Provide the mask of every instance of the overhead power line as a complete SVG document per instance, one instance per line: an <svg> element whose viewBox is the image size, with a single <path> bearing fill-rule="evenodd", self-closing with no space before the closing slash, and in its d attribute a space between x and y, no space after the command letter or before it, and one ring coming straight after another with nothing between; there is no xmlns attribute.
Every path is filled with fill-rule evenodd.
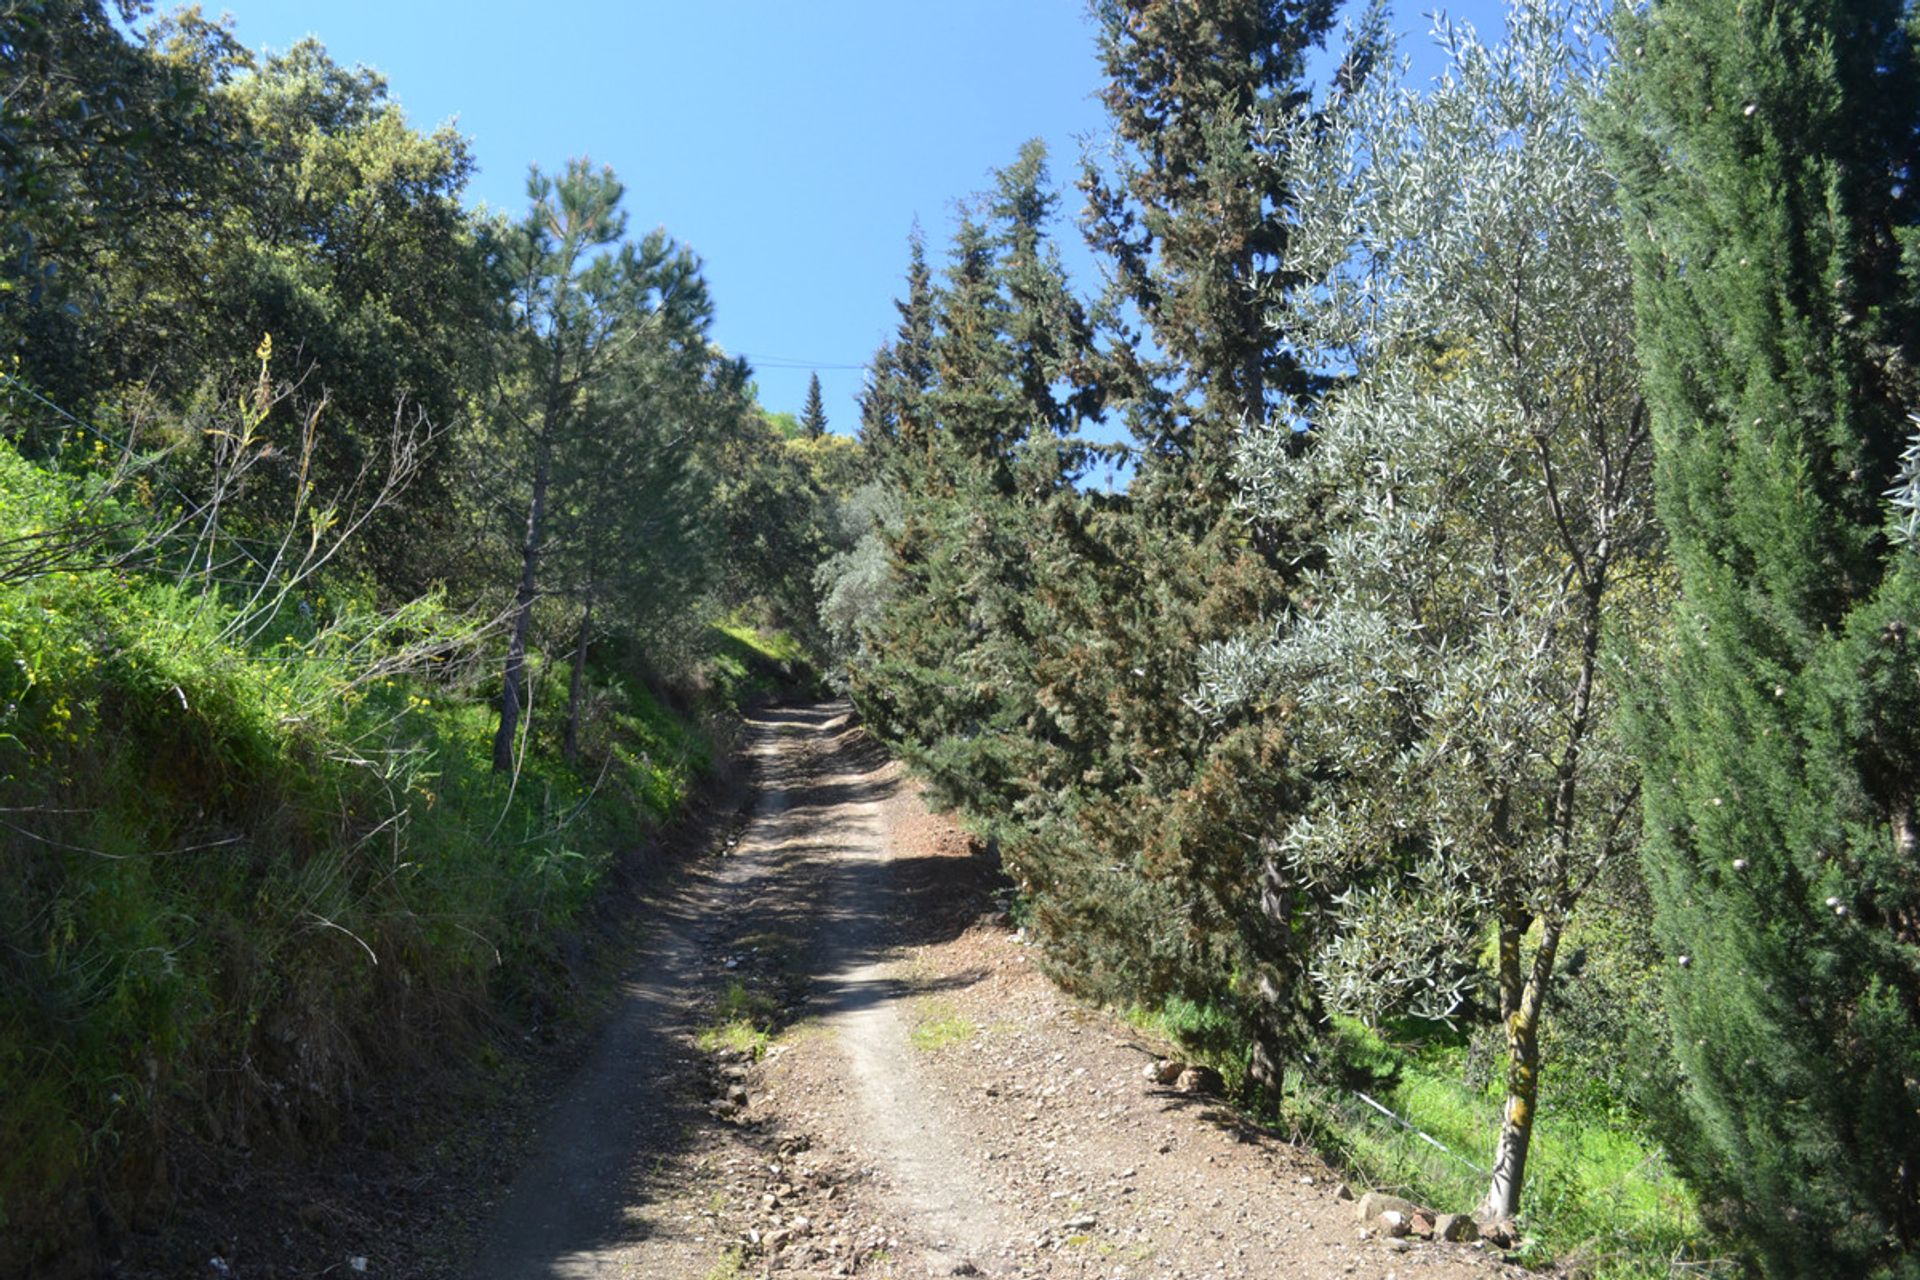
<svg viewBox="0 0 1920 1280"><path fill-rule="evenodd" d="M733 354L747 360L756 367L772 369L864 371L870 366L866 363L852 364L825 361L817 362L792 357L768 355L764 356L746 352L734 352Z"/></svg>

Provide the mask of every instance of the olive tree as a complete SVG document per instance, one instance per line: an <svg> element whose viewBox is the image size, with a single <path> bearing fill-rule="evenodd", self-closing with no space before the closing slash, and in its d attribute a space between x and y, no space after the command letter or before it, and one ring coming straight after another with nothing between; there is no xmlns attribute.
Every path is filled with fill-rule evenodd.
<svg viewBox="0 0 1920 1280"><path fill-rule="evenodd" d="M1561 937L1578 902L1604 866L1630 848L1637 823L1634 771L1609 730L1618 684L1610 626L1658 571L1658 541L1649 508L1647 420L1636 384L1628 274L1612 186L1580 121L1602 72L1593 14L1543 0L1522 0L1511 12L1505 44L1487 44L1466 27L1439 26L1450 69L1423 93L1378 76L1299 123L1287 147L1297 218L1286 261L1306 281L1275 316L1321 370L1341 376L1328 394L1294 406L1294 421L1248 429L1238 455L1244 505L1255 522L1320 528L1301 608L1266 635L1223 642L1207 653L1202 702L1222 708L1255 698L1292 703L1296 760L1317 783L1312 802L1271 836L1280 866L1325 909L1314 978L1328 1007L1368 1016L1396 1012L1449 1020L1461 1017L1489 942L1507 1048L1506 1101L1483 1217L1517 1212L1538 1094L1541 1027Z"/></svg>

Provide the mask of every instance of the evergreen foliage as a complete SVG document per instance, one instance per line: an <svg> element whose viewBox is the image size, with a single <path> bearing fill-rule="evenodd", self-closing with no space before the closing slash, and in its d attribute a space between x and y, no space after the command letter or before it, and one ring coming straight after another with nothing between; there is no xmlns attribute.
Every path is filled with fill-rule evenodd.
<svg viewBox="0 0 1920 1280"><path fill-rule="evenodd" d="M7 91L0 99L0 192L6 251L0 269L0 327L10 356L31 361L32 380L66 403L87 407L82 393L93 388L102 363L124 376L146 371L137 353L124 364L102 302L111 287L106 262L169 275L167 256L181 250L153 233L170 216L207 226L216 221L226 166L241 159L245 147L233 132L233 117L213 91L243 54L217 30L195 27L203 39L181 43L162 57L127 41L115 27L113 15L129 21L143 7L131 0L109 6L95 0L14 0L5 7L0 56Z"/></svg>
<svg viewBox="0 0 1920 1280"><path fill-rule="evenodd" d="M810 378L801 418L802 427L810 438L818 439L826 433L828 424L823 402L820 382L817 373L813 373Z"/></svg>
<svg viewBox="0 0 1920 1280"><path fill-rule="evenodd" d="M1126 1004L1178 996L1226 1006L1219 1038L1259 1041L1255 1079L1272 1088L1304 1039L1311 1005L1289 892L1252 836L1295 798L1279 717L1261 706L1212 724L1193 705L1199 644L1278 613L1286 599L1282 536L1258 545L1234 506L1230 440L1243 423L1263 421L1274 398L1312 386L1263 315L1287 281L1273 263L1286 241L1286 193L1268 128L1298 106L1305 52L1323 37L1332 6L1236 2L1108 4L1096 10L1118 150L1112 170L1086 170L1088 240L1110 265L1115 288L1092 310L1074 302L1048 252L1036 252L1051 197L1035 181L1032 151L1004 173L982 219L964 222L944 288L932 289L916 244L898 338L879 354L863 405L862 433L874 469L902 499L888 534L894 569L883 585L833 597L865 601L851 686L877 727L900 741L998 847L1021 888L1054 973L1080 990ZM1125 496L1081 494L1073 481L1117 451L1139 462ZM1079 426L1110 413L1124 418L1138 446L1107 452L1077 441Z"/></svg>
<svg viewBox="0 0 1920 1280"><path fill-rule="evenodd" d="M1266 325L1266 313L1291 283L1279 264L1287 244L1288 185L1271 144L1285 135L1279 128L1307 99L1305 59L1330 30L1337 6L1328 0L1104 0L1093 7L1106 83L1101 93L1114 127L1117 156L1109 172L1089 161L1082 178L1089 245L1112 266L1114 303L1137 311L1160 354L1133 343L1116 347L1115 390L1146 458L1172 464L1146 469L1130 491L1165 521L1189 520L1186 531L1198 541L1232 498L1231 438L1239 422L1263 423L1275 399L1308 389L1283 337Z"/></svg>
<svg viewBox="0 0 1920 1280"><path fill-rule="evenodd" d="M1670 969L1667 998L1686 1086L1666 1136L1708 1202L1773 1276L1920 1275L1920 1109L1912 1065L1920 1058L1920 844L1916 843L1920 758L1920 672L1911 637L1920 604L1920 564L1899 541L1899 484L1920 355L1920 194L1913 182L1920 90L1912 7L1888 0L1738 4L1667 0L1628 20L1609 127L1633 251L1641 349L1655 435L1658 495L1682 592L1659 665L1634 718L1646 789L1646 867Z"/></svg>
<svg viewBox="0 0 1920 1280"><path fill-rule="evenodd" d="M876 473L907 464L902 460L915 458L924 464L932 440L926 400L933 384L934 286L922 235L917 224L910 239L906 297L894 303L900 319L894 340L881 346L870 363L868 380L860 398L861 420L858 437ZM893 479L902 488L907 482L904 472Z"/></svg>
<svg viewBox="0 0 1920 1280"><path fill-rule="evenodd" d="M818 633L814 579L816 568L830 551L826 533L836 501L852 487L843 442L830 435L817 440L782 434L761 412L734 413L701 451L711 487L703 534L716 561L710 585L722 608L747 612L813 642Z"/></svg>
<svg viewBox="0 0 1920 1280"><path fill-rule="evenodd" d="M582 162L533 184L530 215L517 224L465 207L471 147L453 128L416 132L375 72L340 66L312 39L263 57L193 9L160 19L132 0L0 0L0 810L0 1273L93 1274L114 1234L168 1211L170 1157L198 1143L302 1152L325 1143L366 1083L453 1059L488 1035L566 1004L569 964L555 940L576 927L609 866L679 807L724 741L735 700L765 693L765 671L732 679L752 631L713 627L720 615L812 625L810 590L831 500L852 484L840 441L784 441L755 402L749 370L704 341L710 309L699 263L661 231L626 243L618 181ZM513 726L500 773L487 744L503 659Z"/></svg>
<svg viewBox="0 0 1920 1280"><path fill-rule="evenodd" d="M1028 617L1046 510L1078 502L1070 483L1080 455L1071 438L1082 411L1056 394L1085 326L1044 230L1051 206L1041 146L1030 142L983 203L982 217L962 220L945 286L936 292L910 278L896 365L876 377L867 397L869 450L878 447L881 472L900 484L898 530L891 543L896 580L881 596L879 615L862 634L869 660L853 672L853 688L883 733L905 744L949 799L976 816L993 814L1035 782L1033 682L1025 674L1034 634Z"/></svg>
<svg viewBox="0 0 1920 1280"><path fill-rule="evenodd" d="M1123 502L1096 524L1097 545L1064 569L1099 568L1054 589L1079 603L1082 627L1049 684L1087 731L1092 784L1075 798L1071 823L1053 823L1045 856L1062 900L1080 904L1060 921L1061 931L1100 939L1104 991L1152 1001L1170 993L1226 1004L1233 1035L1255 1042L1252 1079L1273 1091L1299 1054L1313 1010L1294 927L1297 894L1258 849L1257 832L1300 798L1286 760L1286 729L1276 707L1249 705L1214 723L1197 712L1195 656L1202 643L1283 613L1298 560L1294 531L1250 527L1235 505L1232 441L1240 430L1266 423L1273 405L1318 385L1295 361L1288 334L1266 324L1267 313L1296 281L1283 267L1290 207L1281 124L1306 102L1305 59L1332 25L1331 2L1121 0L1094 7L1116 152L1106 169L1090 162L1082 174L1087 242L1106 262L1113 284L1098 317L1112 332L1096 376L1134 438L1137 467ZM1127 892L1115 892L1113 866L1124 867Z"/></svg>
<svg viewBox="0 0 1920 1280"><path fill-rule="evenodd" d="M481 229L462 206L472 162L466 140L447 128L426 136L412 129L376 72L339 67L314 40L257 60L226 29L189 11L146 24L143 47L130 44L88 5L10 6L21 17L20 92L8 92L9 170L20 204L7 232L29 242L8 264L22 274L0 293L0 329L26 380L73 413L149 416L223 381L246 376L246 359L264 332L280 335L283 365L297 357L328 390L312 479L328 492L341 488L378 459L378 445L398 407L446 427L467 410L500 308ZM437 556L417 553L448 541L454 500L444 447L424 457L414 501L380 512L374 536L346 552L401 600L445 575ZM293 475L266 467L234 501L229 516L273 524L292 498ZM37 456L58 446L58 431L21 440ZM171 483L191 486L199 475L188 465Z"/></svg>
<svg viewBox="0 0 1920 1280"><path fill-rule="evenodd" d="M557 179L533 169L527 184L531 207L524 220L503 237L502 267L512 282L510 300L514 322L502 366L506 383L497 405L506 430L495 454L525 532L518 547L519 583L512 608L494 758L496 771L512 772L524 696L525 658L554 516L572 508L587 526L606 519L606 508L625 497L600 491L609 501L582 500L562 486L599 485L610 479L600 467L579 464L574 455L613 433L641 426L635 418L614 411L606 396L634 361L693 347L696 361L712 311L696 259L657 229L637 243L624 242L623 188L611 171L574 159Z"/></svg>

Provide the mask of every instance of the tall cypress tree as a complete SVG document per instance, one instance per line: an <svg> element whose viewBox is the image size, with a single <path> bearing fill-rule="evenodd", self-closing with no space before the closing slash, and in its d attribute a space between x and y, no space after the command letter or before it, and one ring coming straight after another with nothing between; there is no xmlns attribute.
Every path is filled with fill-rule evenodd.
<svg viewBox="0 0 1920 1280"><path fill-rule="evenodd" d="M900 454L924 455L930 430L927 402L934 380L932 348L936 323L933 277L926 258L924 240L917 223L911 236L906 296L894 303L901 319L893 341L882 345L871 362L868 382L860 398L860 442L875 469L884 470L898 462Z"/></svg>
<svg viewBox="0 0 1920 1280"><path fill-rule="evenodd" d="M1083 904L1063 933L1105 934L1099 964L1112 970L1109 993L1150 1000L1176 993L1228 1007L1257 1045L1251 1076L1273 1088L1302 1036L1305 1013L1294 891L1259 839L1298 798L1286 767L1283 719L1265 708L1211 725L1194 710L1195 655L1204 641L1267 625L1286 608L1288 564L1275 536L1257 535L1234 505L1233 443L1241 428L1318 385L1296 364L1287 335L1268 326L1267 312L1291 282L1281 270L1289 219L1281 127L1306 102L1305 57L1323 41L1335 11L1331 0L1100 0L1094 7L1117 159L1084 171L1086 239L1107 262L1113 287L1104 304L1113 317L1138 317L1147 333L1110 346L1102 376L1137 445L1138 469L1119 508L1089 526L1098 542L1048 584L1055 598L1078 601L1085 627L1056 664L1052 696L1104 731L1069 823L1050 829L1057 894Z"/></svg>
<svg viewBox="0 0 1920 1280"><path fill-rule="evenodd" d="M1029 618L1041 512L1073 497L1071 470L1079 455L1068 439L1093 404L1088 395L1060 393L1086 338L1086 325L1045 234L1055 196L1048 190L1043 147L1030 142L958 230L944 287L935 292L921 283L918 244L900 336L868 390L868 446L884 449L882 475L898 486L903 518L892 548L896 588L871 640L870 663L854 672L853 690L882 733L899 741L946 798L979 818L1003 811L1038 769L1033 679L1026 673L1034 640Z"/></svg>
<svg viewBox="0 0 1920 1280"><path fill-rule="evenodd" d="M1670 969L1669 1002L1686 1089L1670 1140L1708 1202L1774 1276L1920 1275L1920 969L1920 877L1915 810L1920 777L1920 563L1897 539L1884 494L1897 480L1920 357L1920 210L1913 187L1920 108L1912 9L1898 0L1662 0L1627 25L1610 129L1634 255L1639 341L1656 440L1657 490L1683 592L1664 665L1637 716L1646 798L1646 865Z"/></svg>
<svg viewBox="0 0 1920 1280"><path fill-rule="evenodd" d="M801 417L801 423L809 438L818 439L826 433L828 424L823 402L821 385L816 371L811 375Z"/></svg>
<svg viewBox="0 0 1920 1280"><path fill-rule="evenodd" d="M864 674L873 655L872 643L888 606L904 584L895 570L895 553L908 493L915 491L931 463L926 449L931 438L929 400L933 384L932 346L936 324L935 292L918 224L910 237L910 259L905 294L895 303L900 319L894 337L880 346L870 362L868 377L858 398L859 422L854 460L859 483L838 504L832 536L838 547L818 568L819 616L827 645L853 687ZM859 696L863 709L877 722L883 715L884 692L870 682Z"/></svg>

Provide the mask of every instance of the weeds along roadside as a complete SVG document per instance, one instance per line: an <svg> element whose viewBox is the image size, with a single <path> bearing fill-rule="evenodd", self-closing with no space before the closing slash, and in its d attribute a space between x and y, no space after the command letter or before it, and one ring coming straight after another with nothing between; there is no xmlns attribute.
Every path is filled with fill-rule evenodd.
<svg viewBox="0 0 1920 1280"><path fill-rule="evenodd" d="M1373 1029L1339 1018L1323 1038L1310 1071L1289 1073L1286 1097L1277 1103L1255 1100L1252 1114L1319 1152L1359 1189L1383 1189L1445 1212L1464 1212L1485 1190L1488 1135L1494 1132L1501 1098L1478 1058L1488 1057L1465 1031L1415 1025ZM1533 1195L1521 1220L1524 1235L1516 1257L1530 1266L1564 1265L1599 1280L1653 1280L1657 1277L1742 1275L1736 1263L1717 1256L1700 1220L1693 1192L1673 1173L1663 1152L1620 1099L1606 1106L1586 1098L1544 1112L1528 1171ZM1156 1009L1137 1007L1124 1013L1130 1024L1182 1047L1189 1056L1220 1071L1230 1093L1243 1093L1250 1047L1233 1043L1225 1013L1177 998Z"/></svg>
<svg viewBox="0 0 1920 1280"><path fill-rule="evenodd" d="M298 1150L330 1138L343 1106L368 1082L471 1051L502 1010L549 1016L568 999L566 948L619 854L675 812L725 749L724 705L712 696L669 707L617 656L597 671L578 769L562 763L558 737L566 674L536 675L537 705L515 775L494 774L486 746L493 710L463 670L475 627L430 599L383 615L315 578L239 628L232 591L115 554L142 514L88 498L83 481L45 471L0 449L0 545L33 545L50 530L105 529L86 554L46 560L0 577L0 1080L0 1273L88 1249L95 1236L158 1219L170 1195L166 1150L183 1136L255 1149Z"/></svg>

